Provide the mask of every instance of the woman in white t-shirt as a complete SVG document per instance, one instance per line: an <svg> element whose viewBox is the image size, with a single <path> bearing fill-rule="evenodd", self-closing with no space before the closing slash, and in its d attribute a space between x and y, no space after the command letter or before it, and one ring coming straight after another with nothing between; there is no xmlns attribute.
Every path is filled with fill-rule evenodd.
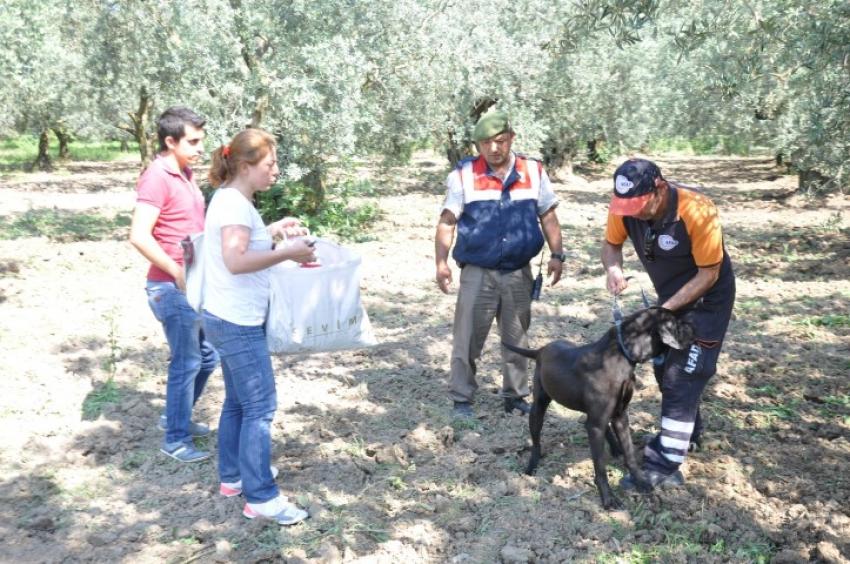
<svg viewBox="0 0 850 564"><path fill-rule="evenodd" d="M237 134L229 144L213 152L209 180L217 189L207 210L203 250L205 267L202 321L205 334L220 355L225 385L225 397L218 430L220 493L229 497L244 494L246 501L242 514L247 518L263 517L277 520L279 524L290 525L301 521L309 515L282 496L275 482L276 470L271 464L270 425L276 410L275 380L267 344L264 324L269 304L269 267L288 259L302 263L315 261L314 251L305 229L294 218L287 218L266 226L252 203L254 193L268 190L277 180L279 174L274 137L260 129L248 129ZM276 246L273 242L275 236L288 236L285 243Z"/></svg>

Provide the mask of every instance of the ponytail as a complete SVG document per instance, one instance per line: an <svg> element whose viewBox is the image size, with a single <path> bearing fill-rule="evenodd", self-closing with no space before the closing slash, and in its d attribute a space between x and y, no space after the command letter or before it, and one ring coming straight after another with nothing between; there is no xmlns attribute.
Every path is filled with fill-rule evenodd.
<svg viewBox="0 0 850 564"><path fill-rule="evenodd" d="M256 128L250 128L240 132L226 145L221 146L213 151L211 155L211 164L208 174L208 181L215 189L230 180L237 174L239 164L244 162L250 165L254 165L264 158L269 152L275 150L275 138L266 131Z"/></svg>
<svg viewBox="0 0 850 564"><path fill-rule="evenodd" d="M211 186L217 188L228 180L232 175L229 169L229 164L223 153L224 153L224 146L220 146L211 153L211 165L208 172L208 179Z"/></svg>

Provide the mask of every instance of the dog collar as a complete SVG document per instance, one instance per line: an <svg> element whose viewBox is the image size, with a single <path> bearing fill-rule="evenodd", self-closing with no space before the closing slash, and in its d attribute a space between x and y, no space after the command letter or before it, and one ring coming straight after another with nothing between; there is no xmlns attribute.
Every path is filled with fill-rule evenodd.
<svg viewBox="0 0 850 564"><path fill-rule="evenodd" d="M622 353L631 364L637 364L637 362L630 354L625 345L622 333L622 320L616 320L615 322L617 338L618 345Z"/></svg>
<svg viewBox="0 0 850 564"><path fill-rule="evenodd" d="M612 315L615 323L618 346L620 350L629 362L636 365L639 362L631 356L625 345L622 333L623 314L618 302L616 294L612 302ZM666 353L662 353L657 356L653 357L652 361L654 365L659 366L664 364ZM645 292L641 286L641 293L644 306L648 309L650 305ZM631 275L627 280L632 279Z"/></svg>

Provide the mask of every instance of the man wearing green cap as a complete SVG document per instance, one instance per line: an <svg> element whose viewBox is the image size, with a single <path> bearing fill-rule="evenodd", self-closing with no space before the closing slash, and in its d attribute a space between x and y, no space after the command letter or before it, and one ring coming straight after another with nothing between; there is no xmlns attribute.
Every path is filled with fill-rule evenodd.
<svg viewBox="0 0 850 564"><path fill-rule="evenodd" d="M453 275L447 257L457 230L457 235L452 255L461 269L460 282L454 320L450 375L450 394L454 403L453 414L457 417L472 418L472 402L476 388L476 361L480 355L493 319L497 319L502 341L526 347L531 313L531 294L533 283L530 262L541 250L545 239L550 251L547 272L554 286L561 277L564 258L560 226L555 210L558 203L547 175L539 161L513 152L511 148L515 135L506 112L495 111L482 116L472 133L480 156L463 159L448 176L446 197L437 227L435 239L436 281L443 293L449 293ZM502 347L502 395L506 412L518 411L526 415L531 409L523 398L529 394L526 359Z"/></svg>

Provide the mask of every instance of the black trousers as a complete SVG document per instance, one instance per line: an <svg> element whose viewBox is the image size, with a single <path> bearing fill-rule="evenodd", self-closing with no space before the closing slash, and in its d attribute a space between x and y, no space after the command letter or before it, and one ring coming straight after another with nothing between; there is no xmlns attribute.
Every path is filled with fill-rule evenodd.
<svg viewBox="0 0 850 564"><path fill-rule="evenodd" d="M721 348L722 342L703 344L696 342L687 350L669 349L662 365L655 366L655 375L662 393L661 432L646 445L644 452L644 467L664 473L670 473L676 470L684 460L691 442L697 442L702 431L702 424L699 407L703 391L709 380L716 372L716 364Z"/></svg>

